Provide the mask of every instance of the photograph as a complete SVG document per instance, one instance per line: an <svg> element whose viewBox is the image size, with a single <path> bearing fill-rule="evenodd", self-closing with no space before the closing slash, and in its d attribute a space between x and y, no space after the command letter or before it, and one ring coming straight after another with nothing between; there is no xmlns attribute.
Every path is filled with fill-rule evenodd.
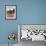
<svg viewBox="0 0 46 46"><path fill-rule="evenodd" d="M5 10L6 10L5 13L5 18L9 20L15 20L16 18L16 5L6 5Z"/></svg>

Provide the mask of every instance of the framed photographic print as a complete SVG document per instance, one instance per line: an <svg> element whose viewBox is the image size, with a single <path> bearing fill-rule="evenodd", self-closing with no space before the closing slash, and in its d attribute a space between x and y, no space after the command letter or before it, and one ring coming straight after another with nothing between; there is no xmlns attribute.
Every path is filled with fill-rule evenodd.
<svg viewBox="0 0 46 46"><path fill-rule="evenodd" d="M16 18L16 5L6 5L5 8L5 18L9 20L15 20Z"/></svg>

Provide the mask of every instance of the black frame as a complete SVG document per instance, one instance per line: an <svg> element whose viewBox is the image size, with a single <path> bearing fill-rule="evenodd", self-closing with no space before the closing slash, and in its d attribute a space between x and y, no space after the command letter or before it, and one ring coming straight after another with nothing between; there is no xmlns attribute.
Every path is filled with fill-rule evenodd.
<svg viewBox="0 0 46 46"><path fill-rule="evenodd" d="M8 20L16 20L17 18L17 6L15 5L5 5L5 19ZM15 6L16 8L16 18L14 19L7 19L6 16L6 6Z"/></svg>

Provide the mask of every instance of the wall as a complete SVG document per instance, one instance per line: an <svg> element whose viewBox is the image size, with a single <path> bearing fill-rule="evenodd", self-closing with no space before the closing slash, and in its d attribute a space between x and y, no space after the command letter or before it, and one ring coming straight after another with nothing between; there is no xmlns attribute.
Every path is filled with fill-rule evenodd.
<svg viewBox="0 0 46 46"><path fill-rule="evenodd" d="M0 44L7 44L8 42L7 35L8 37L9 32L16 32L16 35L18 31L17 26L19 24L46 24L46 0L0 0ZM16 5L17 7L17 19L15 20L5 20L5 5ZM17 39L16 42L17 44Z"/></svg>

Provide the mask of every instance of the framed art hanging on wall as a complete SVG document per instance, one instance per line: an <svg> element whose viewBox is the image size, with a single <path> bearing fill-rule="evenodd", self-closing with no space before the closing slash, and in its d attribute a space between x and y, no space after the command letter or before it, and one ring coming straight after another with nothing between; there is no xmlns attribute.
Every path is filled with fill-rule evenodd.
<svg viewBox="0 0 46 46"><path fill-rule="evenodd" d="M15 20L16 18L16 5L6 5L5 8L5 18L8 20Z"/></svg>

